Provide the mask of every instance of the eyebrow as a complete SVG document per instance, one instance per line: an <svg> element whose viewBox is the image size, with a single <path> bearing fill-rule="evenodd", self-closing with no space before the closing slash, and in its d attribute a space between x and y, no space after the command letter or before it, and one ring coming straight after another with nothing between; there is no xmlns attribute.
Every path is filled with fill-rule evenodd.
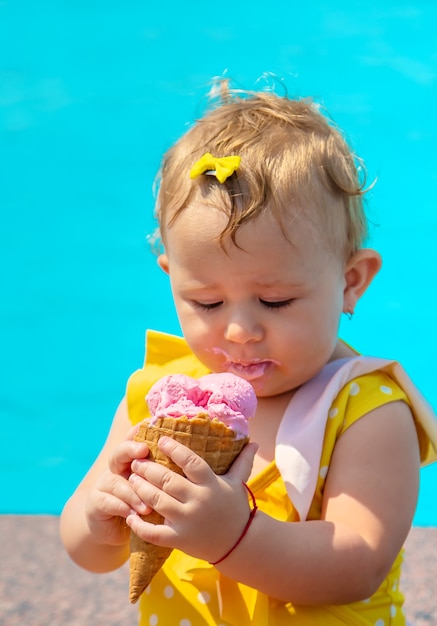
<svg viewBox="0 0 437 626"><path fill-rule="evenodd" d="M304 283L303 282L281 281L273 281L271 282L257 282L254 284L258 287L265 288L284 288L282 287L291 288L300 287L304 285Z"/></svg>
<svg viewBox="0 0 437 626"><path fill-rule="evenodd" d="M298 288L303 286L306 284L303 282L287 282L283 281L265 282L256 281L253 283L256 288L263 289L269 289ZM206 290L218 288L221 286L215 282L205 282L198 280L191 281L187 288L192 288L200 290Z"/></svg>

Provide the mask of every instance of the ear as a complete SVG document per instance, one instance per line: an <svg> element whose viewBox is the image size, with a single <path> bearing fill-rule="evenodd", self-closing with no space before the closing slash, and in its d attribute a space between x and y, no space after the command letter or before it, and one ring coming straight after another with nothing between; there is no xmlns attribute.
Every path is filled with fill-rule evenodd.
<svg viewBox="0 0 437 626"><path fill-rule="evenodd" d="M343 306L343 311L347 313L353 313L357 302L369 286L374 278L381 268L382 262L381 256L375 250L369 249L359 249L351 258L348 262L345 269L345 284Z"/></svg>
<svg viewBox="0 0 437 626"><path fill-rule="evenodd" d="M157 261L159 266L165 273L169 274L169 262L167 254L163 254L159 255Z"/></svg>

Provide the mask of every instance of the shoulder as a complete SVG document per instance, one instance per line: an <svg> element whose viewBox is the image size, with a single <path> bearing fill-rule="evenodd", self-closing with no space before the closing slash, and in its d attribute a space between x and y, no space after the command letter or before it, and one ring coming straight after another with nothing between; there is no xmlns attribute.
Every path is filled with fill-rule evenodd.
<svg viewBox="0 0 437 626"><path fill-rule="evenodd" d="M398 409L404 413L404 409L400 409L397 405L404 405L409 415L411 415L406 394L397 383L393 380L383 371L377 370L351 379L343 386L333 399L328 411L321 461L321 467L328 467L335 449L339 441L349 431L350 427L362 421L364 417L389 405L397 413Z"/></svg>
<svg viewBox="0 0 437 626"><path fill-rule="evenodd" d="M381 370L377 370L356 377L349 381L338 393L331 406L330 415L338 413L341 417L343 431L356 421L371 411L388 404L401 401L408 405L409 401L407 395L397 382L390 377L387 373Z"/></svg>

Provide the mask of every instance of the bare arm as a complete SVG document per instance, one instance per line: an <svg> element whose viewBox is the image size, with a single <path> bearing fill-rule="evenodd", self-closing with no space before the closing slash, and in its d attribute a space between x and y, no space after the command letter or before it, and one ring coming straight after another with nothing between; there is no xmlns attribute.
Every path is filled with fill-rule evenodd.
<svg viewBox="0 0 437 626"><path fill-rule="evenodd" d="M322 520L296 523L280 522L258 511L248 533L235 551L217 567L224 574L281 600L306 605L343 604L367 598L376 590L386 576L408 533L417 501L419 458L416 431L410 411L403 402L395 402L373 411L351 426L337 443L326 483ZM131 515L127 521L144 538L162 544L180 548L193 555L213 562L222 556L239 535L247 519L248 507L240 482L247 476L247 464L237 462L225 478L211 476L201 460L173 442L166 442L166 451L183 468L190 481L154 467L146 461L139 463L136 473L147 477L147 481L133 477L135 487L142 498L166 517L166 525L157 529Z"/></svg>
<svg viewBox="0 0 437 626"><path fill-rule="evenodd" d="M373 411L350 427L337 443L326 483L321 521L286 524L274 521L264 515L258 515L248 539L238 552L220 567L223 572L280 599L292 601L296 604L343 604L367 598L376 591L389 571L408 534L416 504L418 491L419 459L416 431L410 411L405 403L395 402ZM263 541L266 535L270 537L268 542Z"/></svg>
<svg viewBox="0 0 437 626"><path fill-rule="evenodd" d="M131 487L128 480L132 459L143 458L148 454L147 445L132 441L136 428L132 428L127 413L126 403L123 399L116 413L110 432L103 448L95 462L65 506L61 516L60 525L61 538L68 553L77 564L90 571L97 572L106 572L117 568L125 562L129 555L129 529L124 520L133 509L140 513L146 513L149 509L144 505Z"/></svg>

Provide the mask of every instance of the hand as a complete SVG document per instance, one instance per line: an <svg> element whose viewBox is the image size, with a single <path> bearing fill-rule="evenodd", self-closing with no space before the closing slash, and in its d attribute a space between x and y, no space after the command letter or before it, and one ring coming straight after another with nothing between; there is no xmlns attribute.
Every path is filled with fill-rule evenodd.
<svg viewBox="0 0 437 626"><path fill-rule="evenodd" d="M235 542L243 530L249 516L249 505L246 490L242 484L249 477L257 448L256 444L247 444L226 475L217 476L203 459L181 444L164 436L158 443L159 448L175 462L183 471L185 476L180 475L155 462L136 459L132 464L132 474L129 481L141 500L165 518L164 525L153 525L135 514L129 514L125 521L140 538L156 545L177 548L193 556L213 562L221 558Z"/></svg>
<svg viewBox="0 0 437 626"><path fill-rule="evenodd" d="M100 476L90 490L85 505L85 514L89 528L96 542L111 545L121 545L127 542L129 538L129 528L125 522L125 518L133 512L145 515L150 512L150 508L140 499L132 485L128 480L131 473L131 463L136 459L145 459L149 452L147 445L143 443L132 441L138 429L138 425L127 432L127 438L114 449L109 459L107 470Z"/></svg>

